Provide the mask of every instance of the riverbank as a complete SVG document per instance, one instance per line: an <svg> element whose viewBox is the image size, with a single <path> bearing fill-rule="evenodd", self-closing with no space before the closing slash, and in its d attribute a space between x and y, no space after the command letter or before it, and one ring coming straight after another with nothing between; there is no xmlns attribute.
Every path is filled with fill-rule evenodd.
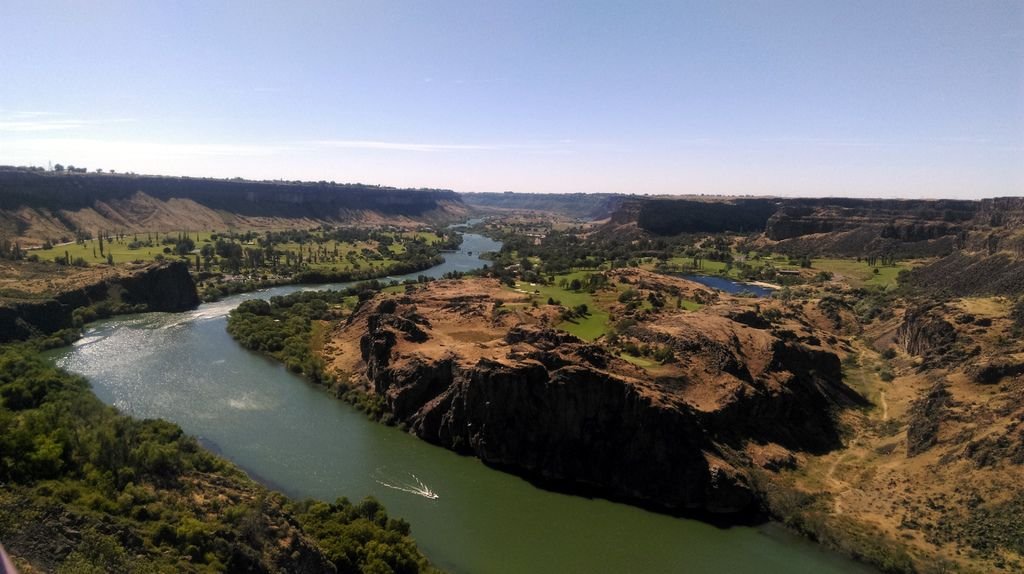
<svg viewBox="0 0 1024 574"><path fill-rule="evenodd" d="M91 327L81 342L50 354L55 363L90 377L99 398L137 416L172 419L242 467L293 496L331 500L340 495L373 496L410 522L418 542L435 565L459 571L485 572L614 571L675 572L683 567L692 572L858 572L869 571L771 525L722 530L705 523L648 512L632 506L541 490L510 474L489 469L476 460L434 447L397 429L368 421L366 416L274 363L242 349L225 333L225 315L243 300L264 299L304 289L294 286L235 296L179 316L144 315L115 318ZM461 253L448 257L444 266L424 273L436 277L481 266L476 254L498 248L484 238L468 236ZM407 473L413 473L440 496L436 501L383 487L376 480L382 474L411 481ZM127 348L147 350L127 358L122 350ZM137 373L145 373L146 384L139 384Z"/></svg>
<svg viewBox="0 0 1024 574"><path fill-rule="evenodd" d="M291 285L317 285L359 282L384 279L392 276L416 273L440 266L444 261L444 255L439 255L416 265L395 265L378 271L358 273L348 271L334 272L306 271L287 277L256 278L257 276L214 276L204 277L202 273L196 287L203 302L215 302L227 296Z"/></svg>
<svg viewBox="0 0 1024 574"><path fill-rule="evenodd" d="M84 323L99 317L147 311L177 312L195 308L200 302L195 285L185 263L177 262L133 265L121 268L92 269L64 268L50 264L23 262L5 262L2 269L5 274L0 295L0 342L50 335L65 330L80 328Z"/></svg>
<svg viewBox="0 0 1024 574"><path fill-rule="evenodd" d="M0 451L32 466L12 470L8 463L0 465L0 479L7 487L0 497L0 536L24 571L87 567L111 571L170 567L175 571L230 570L318 572L336 568L342 571L385 568L406 571L432 570L410 537L407 523L389 518L372 498L355 506L342 498L332 504L308 502L294 503L253 482L234 465L206 451L173 424L156 421L138 422L99 405L85 383L58 370L43 370L35 357L42 349L79 340L79 327L96 319L149 310L148 306L128 307L125 298L137 296L133 290L111 288L124 286L122 275L112 268L98 278L100 287L85 290L90 297L69 299L58 308L75 317L57 338L0 346L0 428ZM67 380L74 384L74 393L61 392L60 400L70 399L79 405L77 413L100 412L85 419L45 427L53 438L42 441L7 430L21 418L36 416L19 399L34 382L17 373L44 371L48 380ZM108 447L129 457L117 459L114 480L91 474L97 463L81 460L62 439L64 427L101 435L109 429L142 428L156 424L181 452L175 456L166 442L133 444L131 436L111 437ZM150 477L133 456L136 451L159 452L161 473ZM216 520L225 510L206 506L226 500L237 502L227 524ZM184 270L179 262L143 267L146 274L149 268ZM57 456L48 469L38 470L42 456ZM31 390L32 400L49 409L45 396ZM153 506L153 499L176 516L169 525L169 515ZM93 532L96 520L106 521L101 535ZM142 291L152 294L166 291L167 284ZM34 307L22 309L39 324ZM256 505L249 511L237 501L250 501ZM130 360L144 349L122 355ZM194 284L183 292L196 296ZM236 527L247 529L235 535L229 531ZM40 332L54 331L42 322ZM224 543L221 535L240 542ZM72 288L81 281L72 277ZM460 253L449 256L458 262Z"/></svg>
<svg viewBox="0 0 1024 574"><path fill-rule="evenodd" d="M281 487L290 496L332 500L340 496L377 498L395 515L409 521L418 544L436 566L449 570L500 574L526 572L611 571L678 572L682 567L693 573L738 572L846 573L871 571L771 525L722 529L702 522L649 512L629 505L542 490L513 475L488 468L478 461L431 445L396 428L372 422L365 415L277 363L243 349L225 331L225 315L241 301L287 294L284 288L201 306L198 310L181 315L148 314L116 318L91 326L81 342L50 354L50 361L89 377L99 398L138 417L171 419L252 474ZM440 496L435 501L382 486L376 480L382 475L414 483L411 473ZM126 357L125 348L146 350Z"/></svg>
<svg viewBox="0 0 1024 574"><path fill-rule="evenodd" d="M0 468L0 538L22 571L160 571L199 572L213 571L298 572L348 571L384 566L422 572L433 571L409 535L409 524L387 517L379 503L370 498L356 505L342 499L331 505L309 501L294 502L257 484L231 463L204 450L175 424L159 420L135 420L101 404L84 379L47 366L38 356L40 349L31 342L0 346L0 449L4 455Z"/></svg>

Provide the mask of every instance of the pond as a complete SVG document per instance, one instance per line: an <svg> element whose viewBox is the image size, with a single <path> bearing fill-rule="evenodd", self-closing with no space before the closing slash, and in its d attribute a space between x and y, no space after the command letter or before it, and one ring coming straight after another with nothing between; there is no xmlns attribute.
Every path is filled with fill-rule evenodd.
<svg viewBox="0 0 1024 574"><path fill-rule="evenodd" d="M763 286L740 282L720 276L700 275L682 275L683 278L699 283L712 288L736 295L746 293L751 294L756 297L770 297L775 290L771 288Z"/></svg>

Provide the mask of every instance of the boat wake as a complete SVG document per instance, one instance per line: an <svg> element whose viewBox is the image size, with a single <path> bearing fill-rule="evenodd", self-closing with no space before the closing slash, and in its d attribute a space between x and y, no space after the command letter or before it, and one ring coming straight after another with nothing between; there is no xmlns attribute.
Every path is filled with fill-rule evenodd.
<svg viewBox="0 0 1024 574"><path fill-rule="evenodd" d="M397 477L393 475L389 475L384 468L378 468L371 476L376 482L382 486L396 490L420 496L429 499L438 499L439 495L434 492L415 475L411 473L402 473ZM410 477L415 484L408 480Z"/></svg>

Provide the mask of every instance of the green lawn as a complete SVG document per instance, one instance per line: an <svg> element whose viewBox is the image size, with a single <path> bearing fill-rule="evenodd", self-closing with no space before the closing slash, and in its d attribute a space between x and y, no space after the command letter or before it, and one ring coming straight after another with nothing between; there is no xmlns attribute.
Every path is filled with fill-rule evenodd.
<svg viewBox="0 0 1024 574"><path fill-rule="evenodd" d="M74 243L67 245L59 245L47 250L41 249L32 251L42 259L51 261L56 257L63 257L66 251L72 261L80 257L90 264L102 264L107 262L106 254L112 255L115 264L121 264L136 261L154 261L158 254L168 259L179 257L175 254L165 254L162 249L167 246L173 249L173 245L164 245L160 243L164 237L176 238L179 232L167 233L137 233L127 234L120 240L104 241L104 255L100 256L99 243L97 239L87 240L81 243ZM197 248L202 246L205 241L210 241L211 232L189 232L189 237L195 241ZM154 246L135 249L129 249L128 245L137 239L145 243L150 237L153 241Z"/></svg>
<svg viewBox="0 0 1024 574"><path fill-rule="evenodd" d="M583 304L587 305L589 312L587 316L560 323L557 328L567 331L584 340L593 340L609 331L608 321L609 317L608 312L598 307L592 294L585 291L573 291L560 288L557 284L560 279L564 278L568 281L575 279L582 280L584 276L591 272L580 271L556 276L554 285L533 285L523 282L518 282L516 289L529 293L542 305L546 304L549 298L559 301L564 307L571 308Z"/></svg>
<svg viewBox="0 0 1024 574"><path fill-rule="evenodd" d="M865 260L859 262L854 259L812 259L812 269L820 271L827 271L844 277L854 287L879 287L885 289L896 287L898 273L905 269L910 269L912 265L905 263L900 263L895 266L869 266ZM877 267L878 273L873 272Z"/></svg>
<svg viewBox="0 0 1024 574"><path fill-rule="evenodd" d="M679 267L691 272L698 274L720 275L735 278L739 277L738 270L734 268L726 271L726 263L717 261L707 260L700 260L700 268L694 269L687 268L692 264L692 258L688 257L672 257L666 262L671 266ZM747 263L756 268L763 266L766 263L762 260L752 260ZM656 267L657 261L641 264L641 268L652 270Z"/></svg>
<svg viewBox="0 0 1024 574"><path fill-rule="evenodd" d="M681 305L684 310L691 311L696 311L702 309L704 305L691 300L683 299L681 301Z"/></svg>

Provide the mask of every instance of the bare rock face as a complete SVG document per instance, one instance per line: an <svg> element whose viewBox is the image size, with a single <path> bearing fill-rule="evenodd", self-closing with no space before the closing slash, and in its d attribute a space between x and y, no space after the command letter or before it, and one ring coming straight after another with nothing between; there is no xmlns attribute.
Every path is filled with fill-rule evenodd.
<svg viewBox="0 0 1024 574"><path fill-rule="evenodd" d="M896 335L897 344L906 352L913 355L922 356L945 354L957 339L956 329L947 321L941 317L938 308L907 310L902 324L898 328Z"/></svg>
<svg viewBox="0 0 1024 574"><path fill-rule="evenodd" d="M487 463L557 487L603 495L673 511L744 513L757 510L757 500L744 467L749 461L735 456L749 443L775 443L771 464L780 468L793 463L788 450L822 450L838 446L839 437L831 415L833 405L846 403L851 392L842 385L838 358L830 352L719 316L707 317L716 327L700 337L684 329L658 334L676 347L680 362L675 376L657 380L598 345L584 342L568 333L525 322L506 326L476 311L487 306L486 298L473 298L473 309L453 308L452 301L466 297L446 294L444 287L427 287L425 295L368 301L337 335L353 341L358 330L358 355L367 386L384 399L388 410L416 436L461 453L475 455Z"/></svg>
<svg viewBox="0 0 1024 574"><path fill-rule="evenodd" d="M179 312L194 309L200 302L194 281L189 273L187 265L181 262L154 264L124 272L54 294L51 298L33 301L0 302L0 342L27 338L34 335L47 334L73 326L73 311L78 308L107 302L137 311Z"/></svg>
<svg viewBox="0 0 1024 574"><path fill-rule="evenodd" d="M643 389L599 368L612 360L604 351L567 334L548 330L512 330L506 340L520 355L511 361L483 358L466 365L453 352L434 361L415 356L393 357L391 351L397 338L389 326L393 321L371 318L364 359L377 393L386 397L390 410L420 438L462 453L475 455L488 463L546 481L561 482L672 508L735 511L745 508L754 500L740 477L730 476L731 469L717 469L714 479L702 449L708 445L695 415L682 404L664 404L643 393Z"/></svg>

